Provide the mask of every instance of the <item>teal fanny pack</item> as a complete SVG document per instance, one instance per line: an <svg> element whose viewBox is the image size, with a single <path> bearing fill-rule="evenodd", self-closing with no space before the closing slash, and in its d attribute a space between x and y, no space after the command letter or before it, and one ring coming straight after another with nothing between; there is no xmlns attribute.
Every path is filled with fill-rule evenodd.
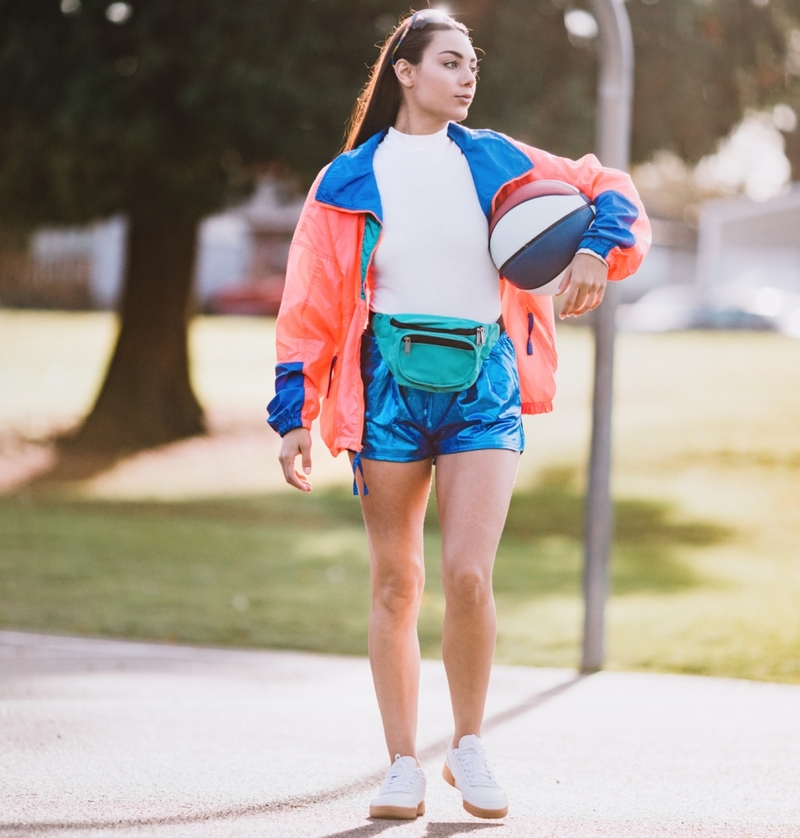
<svg viewBox="0 0 800 838"><path fill-rule="evenodd" d="M398 384L433 392L455 392L465 390L475 383L483 362L492 350L500 335L499 323L487 324L465 319L414 314L390 314L372 313L371 324L381 355Z"/></svg>

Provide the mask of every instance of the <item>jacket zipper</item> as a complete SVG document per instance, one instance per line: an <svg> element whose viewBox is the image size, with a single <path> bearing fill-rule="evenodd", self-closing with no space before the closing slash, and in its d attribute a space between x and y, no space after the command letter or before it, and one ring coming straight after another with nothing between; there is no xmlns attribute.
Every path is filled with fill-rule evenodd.
<svg viewBox="0 0 800 838"><path fill-rule="evenodd" d="M529 311L527 314L528 325L527 340L527 352L528 356L533 355L532 335L535 323L535 319L533 313Z"/></svg>
<svg viewBox="0 0 800 838"><path fill-rule="evenodd" d="M552 341L542 325L541 322L536 320L534 315L531 311L527 311L527 318L528 327L527 336L527 355L534 355L532 336L535 327L537 329L542 339L547 346L551 353L555 355L556 351Z"/></svg>

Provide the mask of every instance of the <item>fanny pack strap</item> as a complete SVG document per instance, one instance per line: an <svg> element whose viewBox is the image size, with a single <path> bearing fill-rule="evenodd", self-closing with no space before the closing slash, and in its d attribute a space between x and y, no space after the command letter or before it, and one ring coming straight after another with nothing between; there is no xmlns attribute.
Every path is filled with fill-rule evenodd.
<svg viewBox="0 0 800 838"><path fill-rule="evenodd" d="M372 325L373 317L376 316L377 312L370 310L368 314L368 320L365 332L369 335L374 337L375 333ZM495 321L499 328L499 333L503 334L506 330L502 313L499 318Z"/></svg>

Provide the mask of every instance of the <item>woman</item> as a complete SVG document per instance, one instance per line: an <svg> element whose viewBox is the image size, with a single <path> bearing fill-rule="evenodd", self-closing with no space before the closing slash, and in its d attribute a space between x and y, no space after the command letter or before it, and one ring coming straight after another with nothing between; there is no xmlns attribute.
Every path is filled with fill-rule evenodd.
<svg viewBox="0 0 800 838"><path fill-rule="evenodd" d="M370 808L371 817L414 818L424 812L425 779L415 756L420 655L416 625L424 585L423 522L434 463L442 539L442 577L446 603L442 647L454 718L454 737L445 757L444 778L461 792L465 809L480 818L504 817L509 805L479 739L497 629L490 577L524 442L520 414L551 411L556 363L552 298L527 295L500 278L488 255L488 220L494 207L519 185L539 178L573 183L593 201L597 214L559 288L565 296L561 317L577 316L598 306L608 278L620 279L635 271L648 247L649 228L637 195L626 174L602 168L592 155L573 163L490 132L462 128L477 85L477 59L465 26L441 12L427 9L403 20L388 38L355 110L344 152L322 171L311 188L290 252L285 293L278 320L276 395L269 408L271 426L283 436L280 459L287 483L304 492L311 491L311 426L323 397L321 435L334 455L348 450L360 495L371 557L372 600L369 623L369 655L391 766ZM404 386L388 350L400 315L426 316L441 324L467 320L496 336L472 384L458 392Z"/></svg>

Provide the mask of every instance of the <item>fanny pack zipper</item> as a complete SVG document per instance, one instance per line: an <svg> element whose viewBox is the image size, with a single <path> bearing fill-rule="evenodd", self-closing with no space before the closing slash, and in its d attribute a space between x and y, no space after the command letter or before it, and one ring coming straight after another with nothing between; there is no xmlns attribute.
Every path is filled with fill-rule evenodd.
<svg viewBox="0 0 800 838"><path fill-rule="evenodd" d="M431 334L424 335L405 335L402 339L404 350L404 354L408 355L411 351L411 343L421 343L445 346L462 350L470 350L475 348L469 343L436 336Z"/></svg>
<svg viewBox="0 0 800 838"><path fill-rule="evenodd" d="M434 334L448 334L468 336L475 335L477 346L482 346L485 341L485 326L480 326L473 328L440 328L428 327L418 324L413 324L405 323L394 318L390 318L390 323L393 327L424 332Z"/></svg>

